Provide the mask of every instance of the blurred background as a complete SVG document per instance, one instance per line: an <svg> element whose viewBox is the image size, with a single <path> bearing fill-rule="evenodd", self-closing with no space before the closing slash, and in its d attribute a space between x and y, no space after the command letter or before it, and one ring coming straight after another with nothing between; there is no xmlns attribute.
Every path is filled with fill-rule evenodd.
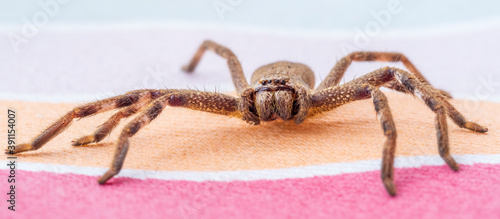
<svg viewBox="0 0 500 219"><path fill-rule="evenodd" d="M59 102L72 102L91 101L141 88L197 88L203 90L230 92L234 90L225 60L207 52L194 74L186 74L179 69L189 60L203 40L211 39L230 48L239 57L248 80L253 71L260 66L275 61L284 60L306 63L316 72L316 85L326 76L337 60L350 52L360 50L393 51L406 54L430 81L435 86L451 92L456 98L466 98L472 101L500 101L500 74L497 66L500 48L500 1L433 1L387 0L375 1L347 0L300 1L228 0L143 1L121 0L100 1L54 0L24 1L0 0L0 99ZM386 65L403 67L400 63L354 63L347 71L345 82Z"/></svg>

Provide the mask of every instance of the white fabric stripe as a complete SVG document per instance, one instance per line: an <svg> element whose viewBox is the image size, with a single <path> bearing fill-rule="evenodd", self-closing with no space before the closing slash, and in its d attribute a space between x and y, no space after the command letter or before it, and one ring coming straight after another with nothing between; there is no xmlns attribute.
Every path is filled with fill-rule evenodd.
<svg viewBox="0 0 500 219"><path fill-rule="evenodd" d="M320 165L281 169L259 170L225 171L210 172L196 171L163 171L147 170L125 169L120 172L118 177L127 177L140 179L182 180L193 181L228 181L239 180L243 181L260 180L271 180L293 178L302 178L318 176L327 176L338 175L346 173L357 173L380 170L381 166L381 159L377 160L370 160L342 163L336 163ZM35 172L42 171L61 174L69 173L78 174L89 176L101 176L108 168L96 167L85 167L65 165L38 163L30 163L18 162L15 169ZM395 168L417 168L423 166L436 166L445 165L444 161L438 156L413 156L409 157L399 157L395 159ZM459 164L471 165L474 164L500 164L500 154L482 155L459 155L454 157ZM0 169L8 169L8 165L1 165Z"/></svg>
<svg viewBox="0 0 500 219"><path fill-rule="evenodd" d="M349 38L353 37L352 27L339 29L325 28L309 28L305 32L303 28L294 28L266 26L255 24L237 24L214 22L203 22L199 21L195 22L177 21L150 21L146 22L134 21L126 22L113 22L63 23L54 23L50 25L50 32L75 32L79 31L83 32L96 31L129 31L142 30L142 31L172 28L187 30L221 31L228 32L239 32L251 34L268 34L276 36L292 36L312 38L314 39ZM416 26L408 28L392 28L386 29L380 33L378 37L400 38L401 37L425 37L452 34L460 34L494 29L500 26L500 17L494 17L477 20L462 21L455 23L446 23L430 26ZM22 29L20 25L4 24L0 26L0 34L5 34L13 32L18 32Z"/></svg>

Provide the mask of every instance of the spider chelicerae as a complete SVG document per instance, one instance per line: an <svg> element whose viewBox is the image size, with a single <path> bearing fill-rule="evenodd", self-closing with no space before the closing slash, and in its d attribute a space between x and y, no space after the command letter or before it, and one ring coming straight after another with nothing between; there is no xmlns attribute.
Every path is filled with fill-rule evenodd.
<svg viewBox="0 0 500 219"><path fill-rule="evenodd" d="M396 191L393 181L393 165L395 153L397 133L386 97L378 88L382 86L398 91L415 95L423 101L436 114L435 123L437 134L439 152L444 161L455 171L459 171L459 166L450 155L446 114L460 127L477 132L488 132L487 128L467 120L446 100L452 97L447 92L433 88L408 59L403 54L382 52L354 52L338 61L325 79L314 89L315 79L312 70L304 64L281 61L262 66L253 73L250 86L245 78L240 62L231 50L212 41L204 41L188 64L182 68L185 72L193 72L206 50L210 50L226 59L231 73L232 79L238 93L238 97L218 93L193 90L171 89L147 89L131 91L125 94L86 104L73 109L49 127L29 143L17 145L14 150L6 150L7 155L28 151L37 150L69 126L73 119L86 117L114 109L121 109L104 123L92 134L73 141L74 147L99 142L115 128L120 120L138 113L140 114L123 129L116 145L116 149L110 169L97 180L102 185L120 172L129 147L128 139L157 117L166 106L181 107L240 118L251 125L258 125L263 121L292 120L299 125L308 117L331 110L353 101L372 98L378 118L381 123L383 132L386 138L383 147L381 178L388 193L394 196ZM351 61L381 61L394 62L401 61L409 71L391 67L383 67L342 85L339 83Z"/></svg>

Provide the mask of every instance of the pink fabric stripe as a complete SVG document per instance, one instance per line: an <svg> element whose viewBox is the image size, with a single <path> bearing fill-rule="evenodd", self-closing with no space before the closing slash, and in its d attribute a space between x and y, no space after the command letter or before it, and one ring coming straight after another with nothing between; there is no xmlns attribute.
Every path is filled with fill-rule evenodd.
<svg viewBox="0 0 500 219"><path fill-rule="evenodd" d="M134 218L138 217L159 218L220 218L225 215L234 218L317 218L347 217L351 218L368 217L401 218L411 217L436 218L500 218L500 165L479 164L470 166L461 165L462 171L455 173L446 166L429 166L418 168L396 169L396 181L398 195L395 199L388 196L379 179L379 171L300 179L223 182L194 182L184 181L142 180L126 178L113 179L108 186L99 186L96 182L96 178L83 175L17 171L17 212L7 211L6 201L2 201L1 218L27 218L32 215L41 218ZM5 195L7 187L5 178L6 170L2 170L1 190Z"/></svg>

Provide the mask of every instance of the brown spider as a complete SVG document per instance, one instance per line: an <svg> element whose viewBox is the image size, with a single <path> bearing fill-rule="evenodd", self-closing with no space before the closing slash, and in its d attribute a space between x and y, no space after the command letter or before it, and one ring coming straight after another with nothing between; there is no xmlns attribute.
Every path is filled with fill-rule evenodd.
<svg viewBox="0 0 500 219"><path fill-rule="evenodd" d="M372 98L386 139L384 143L381 176L384 185L389 194L394 196L396 192L393 182L393 166L396 144L396 129L386 97L378 88L382 86L402 92L413 94L425 102L432 111L436 113L435 126L437 134L439 153L444 160L453 170L458 171L459 167L450 155L446 114L460 127L477 132L488 132L487 128L466 120L447 100L451 96L443 91L433 88L429 83L405 56L399 53L369 52L354 52L338 61L329 74L316 89L314 89L315 79L312 70L304 64L282 61L262 66L255 71L251 79L251 86L247 83L240 64L233 52L227 48L211 41L204 41L188 65L183 67L184 72L192 72L207 49L213 51L227 60L231 75L239 97L235 97L219 93L190 90L170 89L154 90L148 89L132 91L125 94L86 104L75 108L57 121L28 144L21 144L11 151L6 150L7 154L12 154L39 149L46 143L64 130L74 118L82 118L118 108L122 108L95 131L92 135L84 136L73 142L74 147L100 141L111 132L120 120L140 112L122 131L117 143L113 161L109 170L97 180L100 184L104 184L121 170L129 145L128 139L158 116L166 106L181 107L240 118L252 125L258 125L261 121L292 120L297 124L302 123L307 117L331 110L353 101ZM390 62L401 61L410 72L401 69L390 67L381 68L345 84L338 85L346 70L352 61L386 61Z"/></svg>

